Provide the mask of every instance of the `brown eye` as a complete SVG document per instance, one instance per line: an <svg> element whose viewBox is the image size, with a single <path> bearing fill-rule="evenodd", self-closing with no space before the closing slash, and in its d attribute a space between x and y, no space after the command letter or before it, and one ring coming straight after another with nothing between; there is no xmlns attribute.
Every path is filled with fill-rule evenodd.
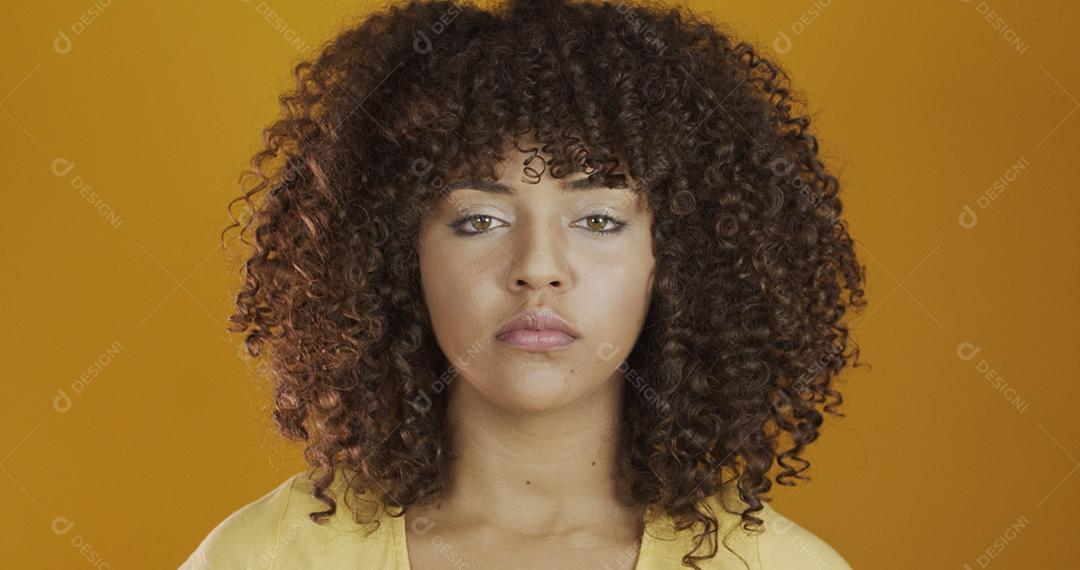
<svg viewBox="0 0 1080 570"><path fill-rule="evenodd" d="M596 231L601 231L606 227L608 218L605 216L597 215L587 217L587 223L590 229Z"/></svg>
<svg viewBox="0 0 1080 570"><path fill-rule="evenodd" d="M486 233L492 229L498 227L493 225L493 222L499 219L489 215L479 214L467 215L447 225L452 228L455 234L459 236L466 237L481 235Z"/></svg>
<svg viewBox="0 0 1080 570"><path fill-rule="evenodd" d="M483 215L478 215L471 218L470 217L470 221L480 220L480 222L471 224L473 228L479 231L483 231L488 229L491 224L491 217Z"/></svg>
<svg viewBox="0 0 1080 570"><path fill-rule="evenodd" d="M580 219L586 222L584 227L591 233L601 237L615 234L623 230L628 225L625 221L611 215L603 214L593 214ZM611 227L607 227L610 222Z"/></svg>

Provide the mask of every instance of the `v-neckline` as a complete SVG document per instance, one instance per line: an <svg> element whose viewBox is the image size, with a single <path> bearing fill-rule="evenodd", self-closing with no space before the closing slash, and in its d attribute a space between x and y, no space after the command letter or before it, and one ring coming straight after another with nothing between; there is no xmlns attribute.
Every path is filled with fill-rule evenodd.
<svg viewBox="0 0 1080 570"><path fill-rule="evenodd" d="M409 558L405 516L389 516L395 547L396 570L412 570ZM648 532L651 526L649 522L651 513L647 510L643 518L642 532L637 541L637 556L632 570L650 570L655 567L651 562L647 563L642 561L652 553L652 537Z"/></svg>

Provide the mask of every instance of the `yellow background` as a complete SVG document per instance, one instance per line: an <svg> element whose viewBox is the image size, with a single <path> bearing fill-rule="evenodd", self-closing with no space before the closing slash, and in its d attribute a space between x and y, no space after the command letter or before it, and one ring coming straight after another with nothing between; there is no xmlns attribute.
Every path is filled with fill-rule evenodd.
<svg viewBox="0 0 1080 570"><path fill-rule="evenodd" d="M733 23L745 38L769 47L784 32L791 42L775 55L809 98L823 152L841 178L852 230L869 271L869 305L854 336L871 366L846 374L846 419L831 421L810 453L812 483L775 491L777 509L831 543L855 568L1062 568L1076 565L1080 474L1078 341L1077 174L1080 80L1075 38L1080 11L1072 2L962 1L865 2L741 1L690 4ZM323 1L115 2L52 1L11 7L1 25L0 132L3 148L3 354L5 397L0 467L5 567L175 568L218 521L304 467L298 449L276 441L254 370L238 359L238 340L224 331L237 278L217 245L227 202L265 124L277 114L276 94L289 83L289 67L366 9L363 3ZM965 206L978 213L974 228L959 222ZM57 49L60 31L72 41Z"/></svg>

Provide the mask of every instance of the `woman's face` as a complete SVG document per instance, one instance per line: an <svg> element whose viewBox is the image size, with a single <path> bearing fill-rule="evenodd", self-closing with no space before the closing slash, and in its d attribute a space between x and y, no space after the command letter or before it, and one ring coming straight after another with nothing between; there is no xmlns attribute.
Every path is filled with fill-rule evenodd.
<svg viewBox="0 0 1080 570"><path fill-rule="evenodd" d="M557 180L550 177L538 156L529 161L530 168L545 171L538 180L524 176L523 164L532 154L510 149L511 158L496 169L505 192L494 192L492 185L458 180L425 217L418 240L422 288L439 346L466 383L502 409L541 412L574 403L610 381L621 381L620 365L630 353L642 329L651 296L655 264L651 233L652 216L629 188L592 187L578 183L587 176L579 172ZM542 318L522 319L524 329L505 335L497 335L516 313L532 310L556 313L566 320L572 336L551 329L557 325Z"/></svg>

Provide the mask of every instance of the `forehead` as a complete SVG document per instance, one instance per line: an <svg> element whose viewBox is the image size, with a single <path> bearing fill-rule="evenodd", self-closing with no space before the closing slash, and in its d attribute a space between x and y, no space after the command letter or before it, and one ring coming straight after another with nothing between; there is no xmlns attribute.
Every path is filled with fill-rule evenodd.
<svg viewBox="0 0 1080 570"><path fill-rule="evenodd" d="M590 179L581 172L570 176L554 179L546 175L539 181L522 181L520 175L517 180L506 176L499 180L479 179L462 179L446 185L441 192L442 202L452 204L458 202L462 194L469 195L496 195L507 198L528 197L537 186L544 185L564 196L593 196L605 200L614 199L618 208L629 206L637 210L647 210L647 202L640 191L633 190L627 183L621 183L617 186L609 186L599 179Z"/></svg>
<svg viewBox="0 0 1080 570"><path fill-rule="evenodd" d="M592 171L569 171L564 168L564 173L557 177L552 175L552 155L544 150L544 146L527 135L510 142L504 142L501 152L502 160L490 165L491 170L475 169L470 173L464 162L458 164L464 168L451 168L444 176L447 183L443 184L436 198L437 203L455 203L466 196L477 197L484 195L511 199L532 194L539 187L567 197L595 197L607 200L614 197L622 207L628 204L639 210L650 210L647 200L626 168L625 158L620 157L620 165L611 173L623 176L609 176L607 180L598 175L588 178Z"/></svg>
<svg viewBox="0 0 1080 570"><path fill-rule="evenodd" d="M590 190L618 190L630 193L630 189L625 183L618 186L610 186L599 180L589 178L585 175L579 174L569 177L554 179L545 176L538 181L528 179L517 183L513 177L506 177L496 181L485 179L463 179L446 185L445 189L447 194L460 189L468 189L495 194L518 195L521 191L521 187L534 186L545 181L550 184L565 192L578 193Z"/></svg>
<svg viewBox="0 0 1080 570"><path fill-rule="evenodd" d="M618 190L630 194L634 185L632 177L625 173L622 181L616 180L605 181L598 176L589 179L589 172L571 171L557 177L552 176L551 156L542 150L542 146L529 139L525 139L503 148L504 160L493 165L494 180L481 176L469 176L464 173L449 176L450 183L444 188L444 192L448 193L458 189L470 189L494 194L517 195L522 190L541 185L546 185L571 193L579 193L592 190Z"/></svg>

